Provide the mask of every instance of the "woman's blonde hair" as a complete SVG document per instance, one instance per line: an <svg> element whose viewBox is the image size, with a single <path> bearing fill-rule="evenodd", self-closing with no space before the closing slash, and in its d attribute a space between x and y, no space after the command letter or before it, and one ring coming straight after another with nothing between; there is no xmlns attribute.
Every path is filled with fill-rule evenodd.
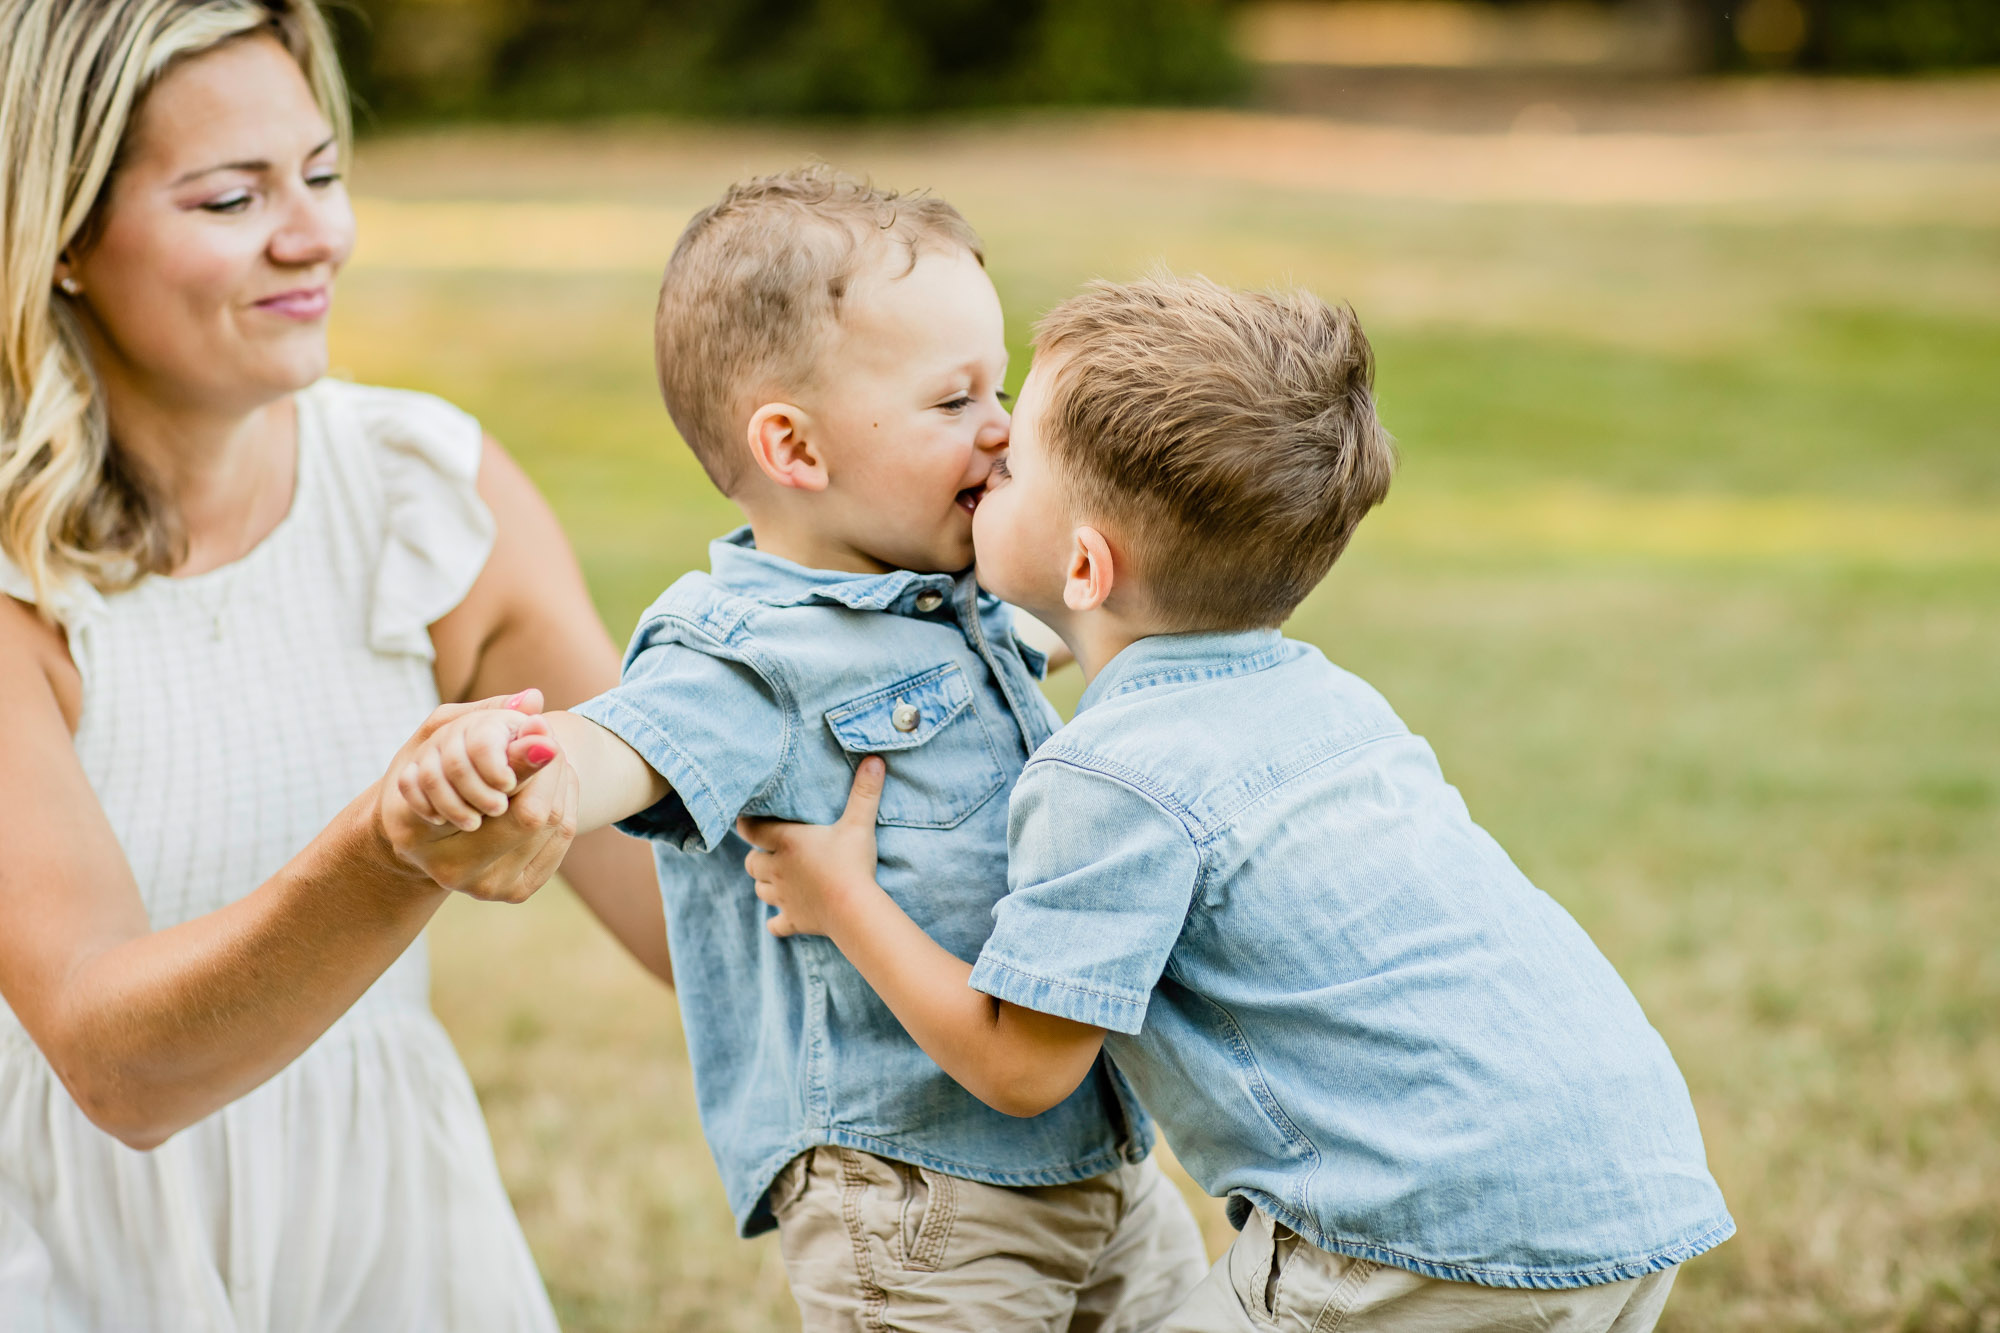
<svg viewBox="0 0 2000 1333"><path fill-rule="evenodd" d="M109 438L106 413L76 313L52 285L55 266L66 252L91 240L141 99L166 71L185 59L256 32L275 36L298 62L344 153L351 135L346 94L328 26L313 0L6 0L0 7L0 347L0 551L30 579L47 616L48 595L60 582L80 575L104 592L130 585L144 574L170 570L184 549L180 528Z"/></svg>

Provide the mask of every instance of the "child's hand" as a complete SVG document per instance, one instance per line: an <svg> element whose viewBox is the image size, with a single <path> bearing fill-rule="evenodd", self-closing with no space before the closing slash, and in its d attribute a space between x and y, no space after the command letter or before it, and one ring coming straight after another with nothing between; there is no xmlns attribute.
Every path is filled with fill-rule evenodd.
<svg viewBox="0 0 2000 1333"><path fill-rule="evenodd" d="M485 900L523 902L556 871L575 835L578 791L576 777L540 718L540 692L528 691L509 699L438 708L397 757L377 791L379 825L396 855L443 887ZM441 780L451 794L441 814L434 791ZM461 784L484 808L475 809L460 792Z"/></svg>
<svg viewBox="0 0 2000 1333"><path fill-rule="evenodd" d="M859 765L846 809L837 823L822 826L746 817L737 820L737 831L754 848L744 859L759 898L780 910L766 925L773 936L828 935L852 894L879 890L873 881L876 867L876 819L885 778L884 760L871 755Z"/></svg>
<svg viewBox="0 0 2000 1333"><path fill-rule="evenodd" d="M417 817L435 826L450 825L465 833L477 832L485 818L505 815L510 799L524 781L555 759L560 750L544 719L537 714L505 707L465 712L436 729L402 767L396 783L399 794Z"/></svg>

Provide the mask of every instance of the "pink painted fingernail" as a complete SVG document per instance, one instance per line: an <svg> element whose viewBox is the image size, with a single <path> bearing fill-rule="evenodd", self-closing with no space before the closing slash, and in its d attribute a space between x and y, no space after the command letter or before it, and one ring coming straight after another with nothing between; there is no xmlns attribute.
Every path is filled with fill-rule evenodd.
<svg viewBox="0 0 2000 1333"><path fill-rule="evenodd" d="M538 743L529 745L525 751L526 761L531 765L538 767L545 765L553 759L557 752L553 746Z"/></svg>
<svg viewBox="0 0 2000 1333"><path fill-rule="evenodd" d="M524 690L512 696L505 701L504 707L510 709L519 709L525 700L527 692Z"/></svg>

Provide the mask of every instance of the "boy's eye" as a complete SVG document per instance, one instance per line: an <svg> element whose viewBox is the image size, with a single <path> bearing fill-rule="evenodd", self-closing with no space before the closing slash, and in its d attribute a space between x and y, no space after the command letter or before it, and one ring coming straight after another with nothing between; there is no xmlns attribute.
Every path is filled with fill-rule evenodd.
<svg viewBox="0 0 2000 1333"><path fill-rule="evenodd" d="M959 412L971 404L972 400L968 395L960 395L946 401L940 405L943 409L952 412Z"/></svg>
<svg viewBox="0 0 2000 1333"><path fill-rule="evenodd" d="M992 464L990 476L1005 479L1011 478L1011 470L1005 458L997 458Z"/></svg>
<svg viewBox="0 0 2000 1333"><path fill-rule="evenodd" d="M1003 390L996 391L997 400L1003 405L1011 404L1014 400L1015 396L1013 393Z"/></svg>

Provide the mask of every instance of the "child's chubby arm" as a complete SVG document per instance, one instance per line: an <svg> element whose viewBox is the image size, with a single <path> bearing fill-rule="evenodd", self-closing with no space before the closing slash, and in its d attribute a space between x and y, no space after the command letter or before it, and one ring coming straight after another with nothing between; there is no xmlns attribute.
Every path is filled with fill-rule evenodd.
<svg viewBox="0 0 2000 1333"><path fill-rule="evenodd" d="M462 715L434 731L398 774L394 795L407 821L418 821L434 829L476 833L485 819L505 814L513 800L524 795L542 772L560 767L577 787L570 811L576 833L590 832L651 807L668 795L668 783L622 739L593 722L567 712L539 714L527 710L491 709ZM448 840L449 833L436 833L432 841Z"/></svg>
<svg viewBox="0 0 2000 1333"><path fill-rule="evenodd" d="M816 934L828 936L876 991L921 1048L954 1079L989 1106L1016 1117L1037 1115L1064 1100L1088 1075L1106 1034L1104 1029L1009 1003L970 988L971 966L932 941L876 882L876 817L886 772L882 760L873 756L860 764L845 813L836 824L817 826L746 817L738 821L738 833L754 846L745 863L759 898L780 910L767 924L773 935Z"/></svg>

